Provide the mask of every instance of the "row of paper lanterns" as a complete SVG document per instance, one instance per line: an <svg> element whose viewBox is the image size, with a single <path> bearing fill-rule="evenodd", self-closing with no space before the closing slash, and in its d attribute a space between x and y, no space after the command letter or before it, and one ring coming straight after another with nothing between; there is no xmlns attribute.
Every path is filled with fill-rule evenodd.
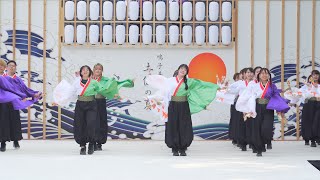
<svg viewBox="0 0 320 180"><path fill-rule="evenodd" d="M206 6L204 2L195 2L195 21L204 21L206 17ZM149 21L153 19L153 5L151 1L143 1L142 12L143 20ZM182 16L184 21L192 21L193 3L187 1L182 3ZM155 15L156 20L161 21L166 20L166 5L164 1L157 1L156 4L156 10ZM90 20L100 20L100 5L98 1L91 1L90 3L89 14ZM138 20L140 12L139 7L139 2L135 1L131 1L128 6L129 10L128 16L130 20ZM113 2L109 1L105 1L102 8L103 20L113 20ZM209 2L209 12L208 17L210 21L218 21L219 17L219 2ZM126 1L116 1L116 20L126 20ZM179 18L179 2L169 2L169 21L177 21ZM77 1L77 11L76 15L78 20L86 20L87 8L87 1ZM231 2L222 2L222 21L230 21L232 16L232 7ZM65 20L73 20L74 18L75 3L72 1L67 1L65 4Z"/></svg>
<svg viewBox="0 0 320 180"><path fill-rule="evenodd" d="M218 45L219 41L219 28L215 25L211 25L208 29L208 43L211 45ZM123 45L126 41L126 29L125 25L117 25L115 29L115 42L119 45ZM201 45L205 44L206 40L206 31L204 26L196 26L195 29L194 41L197 45ZM102 29L102 42L107 45L113 43L113 26L109 25L104 25ZM166 43L166 27L163 25L158 25L155 29L155 40L158 45L162 45ZM192 38L193 30L191 25L184 25L182 28L182 43L185 45L192 45ZM86 43L87 34L87 30L86 25L79 24L81 25L77 25L76 32L76 43L81 44ZM138 44L140 31L138 25L129 25L129 44L133 45ZM99 25L90 25L88 35L89 43L93 45L99 43ZM179 26L175 25L169 25L169 44L174 45L179 44ZM142 28L142 44L148 45L152 43L152 25L144 25ZM232 35L230 26L222 26L221 31L221 41L223 45L229 45L231 42L231 37ZM74 25L66 25L64 33L65 41L66 44L74 44Z"/></svg>

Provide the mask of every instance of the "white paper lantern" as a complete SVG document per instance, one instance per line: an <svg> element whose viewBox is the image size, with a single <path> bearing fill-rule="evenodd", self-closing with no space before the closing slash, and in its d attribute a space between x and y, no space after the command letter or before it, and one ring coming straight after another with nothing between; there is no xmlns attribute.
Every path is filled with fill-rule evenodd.
<svg viewBox="0 0 320 180"><path fill-rule="evenodd" d="M116 33L115 31L116 35L116 43L119 45L123 45L121 44L125 43L125 26L123 25L117 25L116 28Z"/></svg>
<svg viewBox="0 0 320 180"><path fill-rule="evenodd" d="M90 44L98 44L99 38L99 26L97 25L90 25L89 30L89 40Z"/></svg>
<svg viewBox="0 0 320 180"><path fill-rule="evenodd" d="M144 2L143 3L143 19L147 21L150 21L152 19L153 15L152 16L153 12L153 5L151 1L146 1Z"/></svg>
<svg viewBox="0 0 320 180"><path fill-rule="evenodd" d="M90 19L93 20L98 20L100 11L99 4L97 1L94 1L90 2Z"/></svg>
<svg viewBox="0 0 320 180"><path fill-rule="evenodd" d="M151 43L152 39L152 26L148 25L144 25L142 31L142 38L143 44L146 44L147 45Z"/></svg>
<svg viewBox="0 0 320 180"><path fill-rule="evenodd" d="M212 45L218 45L219 37L219 31L218 26L214 25L213 25L209 27L209 44Z"/></svg>
<svg viewBox="0 0 320 180"><path fill-rule="evenodd" d="M136 25L131 25L129 28L129 43L133 45L138 43L139 33L139 27Z"/></svg>
<svg viewBox="0 0 320 180"><path fill-rule="evenodd" d="M110 1L105 1L103 4L103 19L106 20L112 20L113 14L113 3Z"/></svg>
<svg viewBox="0 0 320 180"><path fill-rule="evenodd" d="M156 18L158 21L162 21L165 20L166 14L166 6L165 2L161 1L157 1L159 2L156 2Z"/></svg>
<svg viewBox="0 0 320 180"><path fill-rule="evenodd" d="M133 20L134 21L138 19L139 15L139 2L135 1L131 1L129 5L129 14L130 20Z"/></svg>
<svg viewBox="0 0 320 180"><path fill-rule="evenodd" d="M66 25L64 31L64 36L66 45L67 44L72 44L74 40L74 26L72 25Z"/></svg>
<svg viewBox="0 0 320 180"><path fill-rule="evenodd" d="M219 4L216 2L210 2L209 5L209 20L212 21L217 21L219 16Z"/></svg>
<svg viewBox="0 0 320 180"><path fill-rule="evenodd" d="M86 19L86 15L87 11L86 13L87 8L86 3L85 1L79 1L77 4L77 16L78 20L84 20Z"/></svg>
<svg viewBox="0 0 320 180"><path fill-rule="evenodd" d="M196 44L199 45L203 45L205 41L205 27L203 26L197 26L195 30L196 36L195 34Z"/></svg>
<svg viewBox="0 0 320 180"><path fill-rule="evenodd" d="M125 20L126 16L126 5L125 1L118 1L116 4L116 14L117 20Z"/></svg>
<svg viewBox="0 0 320 180"><path fill-rule="evenodd" d="M193 11L192 7L192 3L190 2L184 2L183 5L183 12L182 10L183 16L183 20L186 21L190 21L192 18L192 9Z"/></svg>
<svg viewBox="0 0 320 180"><path fill-rule="evenodd" d="M106 44L110 44L112 43L113 35L113 29L111 25L104 25L103 28L103 43Z"/></svg>
<svg viewBox="0 0 320 180"><path fill-rule="evenodd" d="M222 5L222 20L225 21L229 21L231 20L231 16L232 12L231 3L229 2L223 2Z"/></svg>
<svg viewBox="0 0 320 180"><path fill-rule="evenodd" d="M171 25L169 28L169 43L172 45L178 44L179 38L179 27L176 25Z"/></svg>
<svg viewBox="0 0 320 180"><path fill-rule="evenodd" d="M84 25L78 25L77 28L77 43L80 44L84 44L86 41L86 31L87 33L86 28L86 26Z"/></svg>
<svg viewBox="0 0 320 180"><path fill-rule="evenodd" d="M205 18L205 11L206 13L205 7L205 3L203 2L197 2L196 5L195 14L196 12L196 20L199 21L203 21Z"/></svg>
<svg viewBox="0 0 320 180"><path fill-rule="evenodd" d="M166 30L164 25L158 25L156 28L156 43L160 45L161 45L165 44L165 40Z"/></svg>
<svg viewBox="0 0 320 180"><path fill-rule="evenodd" d="M179 6L178 2L170 2L169 5L169 17L171 21L177 21L179 17Z"/></svg>
<svg viewBox="0 0 320 180"><path fill-rule="evenodd" d="M182 37L184 46L185 45L190 45L192 42L192 27L189 25L187 25L183 27L182 32L183 36Z"/></svg>
<svg viewBox="0 0 320 180"><path fill-rule="evenodd" d="M74 16L74 2L72 1L67 1L65 4L65 19L68 20L73 20Z"/></svg>
<svg viewBox="0 0 320 180"><path fill-rule="evenodd" d="M231 32L231 28L228 26L223 26L222 29L222 44L225 45L230 45L231 41L231 35L232 37Z"/></svg>

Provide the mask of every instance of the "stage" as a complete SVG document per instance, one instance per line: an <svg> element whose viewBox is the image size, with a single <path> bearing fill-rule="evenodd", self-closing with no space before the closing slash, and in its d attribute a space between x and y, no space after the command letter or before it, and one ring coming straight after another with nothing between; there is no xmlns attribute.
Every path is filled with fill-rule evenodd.
<svg viewBox="0 0 320 180"><path fill-rule="evenodd" d="M231 141L194 141L187 153L188 157L173 157L170 149L167 148L163 141L122 141L118 140L108 141L103 150L92 155L81 156L79 153L80 147L72 140L48 140L44 141L40 140L25 140L20 143L22 149L14 150L11 143L7 143L7 151L0 153L0 171L1 180L25 180L29 179L36 180L52 180L63 179L67 180L71 179L80 180L100 179L139 180L169 180L174 179L193 180L197 179L201 180L226 179L242 180L273 179L287 179L320 180L320 172L306 160L320 160L320 147L313 148L304 145L303 141L296 142L296 141L273 142L273 150L263 153L263 157L257 157L251 151L243 152L231 144Z"/></svg>

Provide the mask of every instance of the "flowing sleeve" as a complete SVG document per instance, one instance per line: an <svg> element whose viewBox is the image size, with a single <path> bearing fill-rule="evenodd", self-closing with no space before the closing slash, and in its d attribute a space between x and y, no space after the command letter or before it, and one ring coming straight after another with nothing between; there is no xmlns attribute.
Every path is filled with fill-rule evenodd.
<svg viewBox="0 0 320 180"><path fill-rule="evenodd" d="M285 92L284 93L284 97L289 100L291 104L297 104L298 106L300 105L303 100L304 102L303 96L302 98L302 93L299 89L295 87L291 87L290 90L289 90Z"/></svg>
<svg viewBox="0 0 320 180"><path fill-rule="evenodd" d="M108 80L108 83L110 83L110 86L104 94L104 96L108 98L108 99L112 99L116 97L117 94L118 96L118 98L120 98L119 94L119 90L123 87L127 88L131 88L134 87L134 83L133 81L129 79L122 81L117 81L113 78Z"/></svg>
<svg viewBox="0 0 320 180"><path fill-rule="evenodd" d="M191 114L194 114L199 112L203 110L215 99L217 91L220 87L218 85L213 83L201 81L201 80L189 78L187 84L188 82L189 87L188 92L189 90L188 96L188 100Z"/></svg>
<svg viewBox="0 0 320 180"><path fill-rule="evenodd" d="M133 80L129 79L122 81L118 81L117 84L118 89L122 88L123 87L130 88L134 87L134 83Z"/></svg>
<svg viewBox="0 0 320 180"><path fill-rule="evenodd" d="M252 116L255 117L256 117L256 99L258 95L255 91L255 84L253 83L249 83L249 84L242 92L239 96L239 97L236 103L236 110L240 112L247 113L252 113Z"/></svg>
<svg viewBox="0 0 320 180"><path fill-rule="evenodd" d="M101 85L97 87L98 89L99 94L100 94L105 97L109 99L113 99L116 93L117 95L118 91L118 86L117 82L114 78L108 79L107 78L103 80L99 83L97 83Z"/></svg>
<svg viewBox="0 0 320 180"><path fill-rule="evenodd" d="M225 90L218 90L216 94L216 96L215 101L221 103L225 103L231 105L233 105L236 97L236 95Z"/></svg>
<svg viewBox="0 0 320 180"><path fill-rule="evenodd" d="M69 105L69 103L77 100L77 96L75 87L70 84L65 80L62 80L56 87L53 92L53 98L54 102L61 106L65 106Z"/></svg>
<svg viewBox="0 0 320 180"><path fill-rule="evenodd" d="M307 86L309 85L305 85L300 88L300 89L302 93L303 100L311 98L313 96L312 92L313 88L313 86L309 87Z"/></svg>
<svg viewBox="0 0 320 180"><path fill-rule="evenodd" d="M150 75L146 77L146 83L157 91L151 95L147 96L147 102L150 110L158 116L159 116L159 119L165 122L167 122L168 118L168 110L169 102L171 97L169 97L169 92L167 88L168 86L168 78L165 77L160 75Z"/></svg>
<svg viewBox="0 0 320 180"><path fill-rule="evenodd" d="M149 86L158 90L161 90L167 88L165 87L167 84L168 78L165 77L161 75L150 75L146 77L145 81Z"/></svg>
<svg viewBox="0 0 320 180"><path fill-rule="evenodd" d="M8 79L4 77L0 76L0 88L7 91L12 93L15 94L23 99L27 97L27 95L25 93L21 92L18 86L12 84L14 83L10 82L10 79L12 79L12 78Z"/></svg>
<svg viewBox="0 0 320 180"><path fill-rule="evenodd" d="M269 102L267 106L267 109L276 110L278 112L286 113L290 108L288 105L288 101L284 99L284 98L280 96L281 90L277 88L273 83L270 90L270 92L267 98L269 98Z"/></svg>
<svg viewBox="0 0 320 180"><path fill-rule="evenodd" d="M16 78L15 81L16 79L19 83L22 91L23 92L29 97L33 97L40 91L35 91L27 87L21 78Z"/></svg>
<svg viewBox="0 0 320 180"><path fill-rule="evenodd" d="M228 88L228 93L234 94L238 94L239 93L239 89L241 85L242 81L239 81L235 82L231 84L230 85Z"/></svg>

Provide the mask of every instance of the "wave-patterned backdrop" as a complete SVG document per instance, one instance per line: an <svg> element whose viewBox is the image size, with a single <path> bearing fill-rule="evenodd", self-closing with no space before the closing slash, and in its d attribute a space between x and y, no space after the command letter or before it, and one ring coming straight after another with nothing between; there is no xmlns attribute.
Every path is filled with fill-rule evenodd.
<svg viewBox="0 0 320 180"><path fill-rule="evenodd" d="M163 137L164 129L164 125L152 122L153 121L133 117L130 113L130 106L136 103L129 100L125 101L113 100L107 100L107 115L106 120L109 124L108 135L109 139L150 139L156 134L161 137ZM211 140L224 139L228 139L228 124L224 123L212 123L194 127L194 134L199 139ZM43 129L42 116L43 112L42 103L41 101L32 106L30 110L31 118L31 134L32 138L39 139L43 138ZM61 125L61 138L65 139L69 139L73 138L73 128L74 102L68 107L62 108L61 115L62 124ZM50 106L48 103L47 106L46 139L54 139L58 138L58 108ZM16 30L16 48L17 54L21 55L18 61L27 61L27 58L22 58L28 54L28 32L24 30ZM2 46L7 48L1 52L1 58L7 61L12 59L13 37L13 30L7 30L2 33L5 38L2 42ZM43 42L43 38L39 35L35 33L31 33L31 55L39 58L43 58L43 51L39 45ZM295 138L296 134L296 118L295 107L287 114L289 122L285 130L285 136ZM296 64L285 64L285 80L296 81ZM278 84L278 88L280 86L281 78L281 64L271 68L271 72L273 75L273 82ZM23 133L27 134L28 123L27 110L22 110L21 115ZM31 82L42 85L43 81L41 78L40 72L31 72ZM275 139L280 138L280 123L275 115ZM19 67L18 75L26 82L27 82L26 74L29 72L23 67ZM300 67L302 71L309 72L311 71L311 62L308 61ZM46 49L46 56L53 61L57 61L57 57L52 56L53 49ZM302 74L300 78L305 79L308 74ZM62 58L63 63L69 60ZM316 67L320 67L320 65L316 63ZM51 81L47 83L51 86Z"/></svg>

